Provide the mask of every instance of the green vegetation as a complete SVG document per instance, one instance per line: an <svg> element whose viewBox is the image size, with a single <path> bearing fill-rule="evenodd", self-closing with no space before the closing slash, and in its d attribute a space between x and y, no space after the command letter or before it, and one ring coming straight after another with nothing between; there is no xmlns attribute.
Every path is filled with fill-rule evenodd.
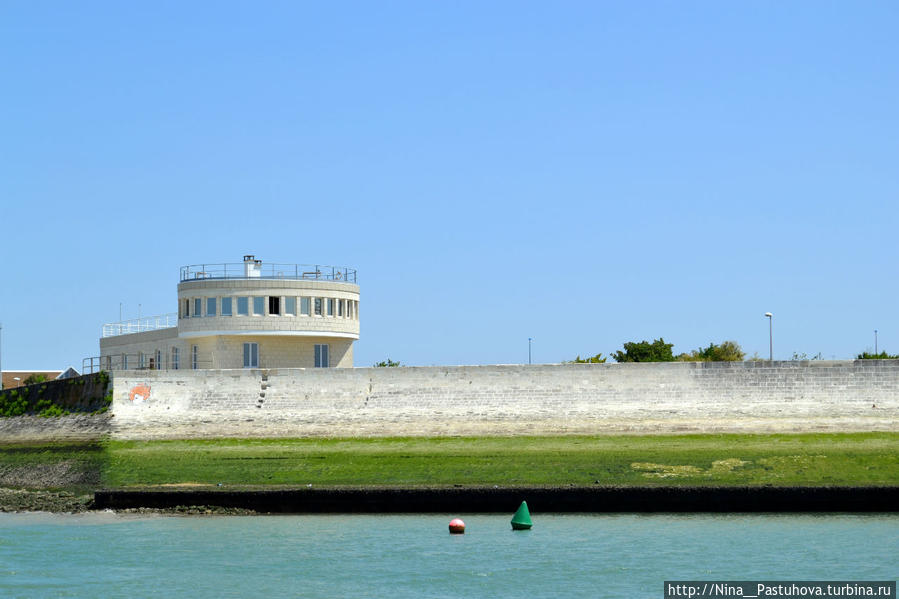
<svg viewBox="0 0 899 599"><path fill-rule="evenodd" d="M0 444L0 487L51 489L66 489L79 492L87 492L100 486L101 477L106 468L107 449L101 443L52 443L48 444Z"/></svg>
<svg viewBox="0 0 899 599"><path fill-rule="evenodd" d="M745 359L745 354L739 344L734 341L724 341L719 345L712 343L706 348L700 348L689 353L680 354L676 359L679 361L696 361L709 362L732 361L741 361Z"/></svg>
<svg viewBox="0 0 899 599"><path fill-rule="evenodd" d="M627 342L623 344L624 351L617 351L612 353L612 357L618 362L659 362L680 361L703 362L742 361L746 359L745 353L736 341L727 340L719 344L712 343L706 348L701 348L675 356L672 350L673 344L665 343L663 338L658 338L651 343L647 341L635 342ZM578 357L574 362L593 362L593 359L583 360ZM750 360L760 359L755 355ZM596 361L605 362L605 358ZM603 354L597 354L597 359Z"/></svg>
<svg viewBox="0 0 899 599"><path fill-rule="evenodd" d="M47 377L43 374L39 374L35 373L37 374L32 374L23 381L23 385L27 386L34 384L42 383L47 381Z"/></svg>
<svg viewBox="0 0 899 599"><path fill-rule="evenodd" d="M12 417L22 415L28 412L30 405L27 398L27 394L21 392L16 388L8 391L0 395L0 416L5 417Z"/></svg>
<svg viewBox="0 0 899 599"><path fill-rule="evenodd" d="M228 439L176 441L110 441L81 444L0 444L0 487L87 490L101 487L212 486L220 484L228 488L271 487L339 487L396 486L400 487L617 485L622 486L862 486L899 484L899 433L828 434L611 436L337 439Z"/></svg>
<svg viewBox="0 0 899 599"><path fill-rule="evenodd" d="M83 376L60 381L37 382L33 384L0 391L0 417L14 417L28 414L44 417L55 417L75 413L102 413L107 411L112 402L112 392L109 374L104 371L93 375ZM85 388L85 382L88 378L93 382ZM37 375L26 379L40 378L44 375Z"/></svg>
<svg viewBox="0 0 899 599"><path fill-rule="evenodd" d="M402 364L398 361L394 361L389 358L385 361L382 361L374 364L373 367L398 367Z"/></svg>
<svg viewBox="0 0 899 599"><path fill-rule="evenodd" d="M603 353L599 353L594 356L582 359L579 355L572 361L566 363L605 363L608 359L601 354Z"/></svg>
<svg viewBox="0 0 899 599"><path fill-rule="evenodd" d="M567 485L878 485L899 484L899 433L860 433L856 434L620 436L440 438L208 440L173 441L109 441L105 446L103 481L108 486L202 485L363 486L378 485L409 486L494 485L510 486Z"/></svg>
<svg viewBox="0 0 899 599"><path fill-rule="evenodd" d="M884 351L879 353L873 353L863 352L860 354L858 354L856 359L862 360L867 359L876 359L880 360L893 359L899 359L899 355L891 355Z"/></svg>
<svg viewBox="0 0 899 599"><path fill-rule="evenodd" d="M659 362L674 361L675 358L672 352L673 344L666 344L663 338L659 338L651 343L647 341L635 342L625 342L623 345L624 351L617 351L612 354L613 359L617 362Z"/></svg>

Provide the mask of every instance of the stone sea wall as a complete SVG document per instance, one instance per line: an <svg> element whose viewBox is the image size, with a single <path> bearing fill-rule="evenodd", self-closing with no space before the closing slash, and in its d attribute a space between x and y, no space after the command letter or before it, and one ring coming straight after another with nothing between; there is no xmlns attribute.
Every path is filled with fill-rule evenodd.
<svg viewBox="0 0 899 599"><path fill-rule="evenodd" d="M518 365L329 369L115 371L110 433L117 438L147 438L480 435L731 432L897 431L899 426L899 360L862 361Z"/></svg>

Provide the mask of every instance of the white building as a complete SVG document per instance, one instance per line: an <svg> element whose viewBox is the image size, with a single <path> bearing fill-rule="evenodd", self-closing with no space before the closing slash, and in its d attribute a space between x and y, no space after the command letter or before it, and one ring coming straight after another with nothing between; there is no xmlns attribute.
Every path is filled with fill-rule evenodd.
<svg viewBox="0 0 899 599"><path fill-rule="evenodd" d="M339 367L353 367L353 342L359 338L359 292L355 269L295 264L265 264L250 254L240 263L182 266L177 290L178 312L104 325L100 341L100 368L108 370L125 369L193 369Z"/></svg>

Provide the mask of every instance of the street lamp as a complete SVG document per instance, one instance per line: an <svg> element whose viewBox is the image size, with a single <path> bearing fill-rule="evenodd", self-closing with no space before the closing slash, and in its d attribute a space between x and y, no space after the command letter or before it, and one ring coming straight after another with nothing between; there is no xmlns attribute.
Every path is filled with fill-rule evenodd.
<svg viewBox="0 0 899 599"><path fill-rule="evenodd" d="M532 362L531 353L531 348L532 338L528 337L528 345L529 343L528 350L528 360L529 366Z"/></svg>
<svg viewBox="0 0 899 599"><path fill-rule="evenodd" d="M877 356L878 352L878 341L877 336L878 332L875 328L874 332L875 342L875 356Z"/></svg>
<svg viewBox="0 0 899 599"><path fill-rule="evenodd" d="M769 361L773 362L773 314L770 312L766 312L765 315L769 320Z"/></svg>

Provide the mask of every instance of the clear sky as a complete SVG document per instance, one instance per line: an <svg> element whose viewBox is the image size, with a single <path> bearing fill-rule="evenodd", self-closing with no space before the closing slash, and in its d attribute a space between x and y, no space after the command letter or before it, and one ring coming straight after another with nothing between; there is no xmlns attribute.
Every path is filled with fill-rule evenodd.
<svg viewBox="0 0 899 599"><path fill-rule="evenodd" d="M138 315L175 312L179 266L205 262L238 262L245 253L270 261L345 265L359 269L361 330L354 361L361 367L389 357L411 365L525 363L531 336L534 362L555 362L620 349L624 341L664 337L678 353L730 338L766 358L768 350L767 310L774 313L775 358L788 359L796 352L846 359L874 346L899 354L896 234L899 217L899 2L369 2L25 2L0 3L0 207L2 368L64 368L98 352L101 324Z"/></svg>

